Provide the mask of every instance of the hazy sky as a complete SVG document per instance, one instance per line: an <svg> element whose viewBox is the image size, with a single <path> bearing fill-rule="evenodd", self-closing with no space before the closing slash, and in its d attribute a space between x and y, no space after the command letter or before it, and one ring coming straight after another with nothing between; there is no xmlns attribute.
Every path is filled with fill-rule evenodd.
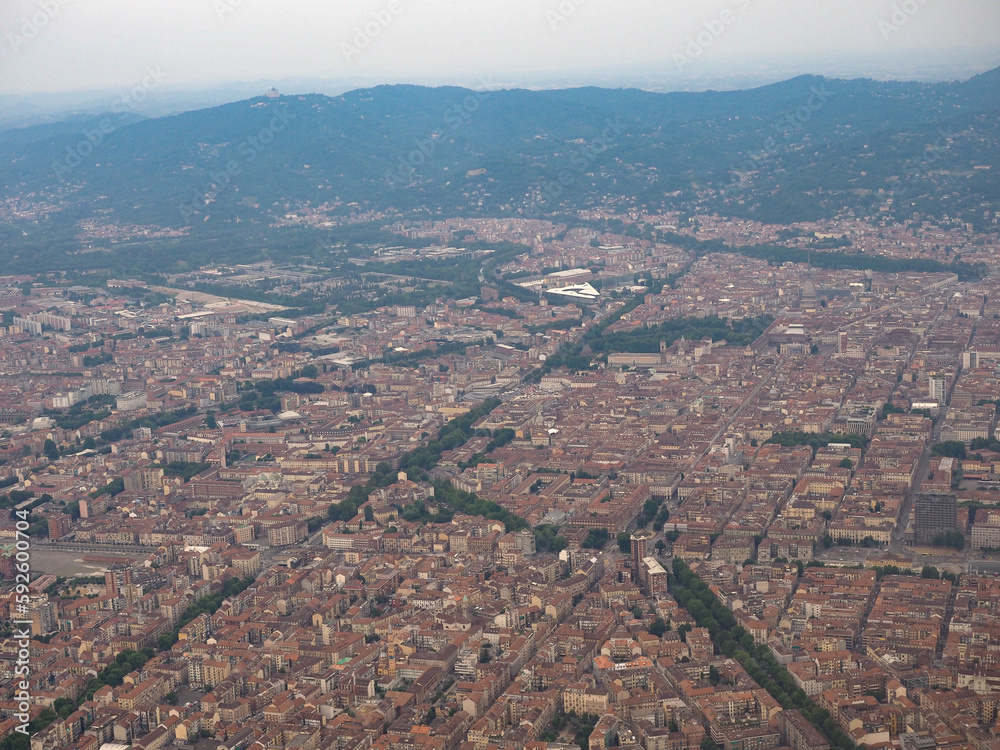
<svg viewBox="0 0 1000 750"><path fill-rule="evenodd" d="M289 77L473 83L481 77L499 84L596 83L682 89L718 80L720 87L753 76L778 78L802 72L908 78L950 78L1000 65L1000 3L995 0L0 0L0 93L130 88L142 84L169 88L243 81L277 81Z"/></svg>

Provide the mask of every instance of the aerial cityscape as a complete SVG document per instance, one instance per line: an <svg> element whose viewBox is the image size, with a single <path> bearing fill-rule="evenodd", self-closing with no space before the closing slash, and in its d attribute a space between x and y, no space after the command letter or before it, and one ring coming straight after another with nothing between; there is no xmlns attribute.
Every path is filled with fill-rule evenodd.
<svg viewBox="0 0 1000 750"><path fill-rule="evenodd" d="M930 49L926 76L843 77L812 71L745 87L511 86L508 70L473 85L415 85L406 75L335 95L283 90L282 75L250 96L209 106L176 92L149 113L140 105L170 75L153 63L114 99L47 110L18 97L41 81L25 70L0 95L11 109L0 121L0 745L0 750L785 750L1000 750L1000 60L962 76L940 76ZM405 1L372 6L335 52L371 65L412 17ZM664 54L684 72L752 11L746 0L704 11L688 45ZM867 29L889 39L941 11L918 1L886 6ZM7 36L16 54L83 10L59 0L31 36ZM567 0L539 13L555 32L586 22L587 4ZM214 5L221 23L258 11L229 0ZM964 10L961 21L986 26L998 16ZM533 56L538 75L566 73Z"/></svg>

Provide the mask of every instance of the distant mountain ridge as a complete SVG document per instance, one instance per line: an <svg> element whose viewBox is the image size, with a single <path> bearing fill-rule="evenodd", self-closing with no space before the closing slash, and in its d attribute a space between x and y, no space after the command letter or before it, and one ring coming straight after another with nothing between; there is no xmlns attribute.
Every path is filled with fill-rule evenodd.
<svg viewBox="0 0 1000 750"><path fill-rule="evenodd" d="M70 206L49 214L45 225L18 219L0 233L10 250L57 235L63 252L72 252L71 226L86 218L210 231L265 224L299 206L327 204L433 215L539 215L601 204L626 208L707 210L774 221L808 220L846 210L871 213L889 190L895 191L894 210L941 210L939 191L957 192L948 210L980 222L985 204L1000 210L997 169L987 169L999 146L1000 68L962 82L926 84L846 80L804 76L746 91L655 94L634 89L490 90L392 85L350 91L340 96L261 97L166 117L143 119L122 112L11 131L0 136L0 194L7 199L29 195ZM936 150L933 168L924 164L929 147Z"/></svg>

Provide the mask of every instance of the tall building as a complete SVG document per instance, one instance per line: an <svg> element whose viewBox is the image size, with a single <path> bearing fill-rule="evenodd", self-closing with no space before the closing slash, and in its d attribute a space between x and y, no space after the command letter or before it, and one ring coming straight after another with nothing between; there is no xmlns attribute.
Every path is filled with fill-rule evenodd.
<svg viewBox="0 0 1000 750"><path fill-rule="evenodd" d="M164 473L163 469L137 468L123 475L124 488L126 492L145 494L163 494L163 483Z"/></svg>
<svg viewBox="0 0 1000 750"><path fill-rule="evenodd" d="M819 300L815 284L811 278L807 278L804 282L800 290L800 307L804 310L815 310L819 305Z"/></svg>
<svg viewBox="0 0 1000 750"><path fill-rule="evenodd" d="M42 636L58 629L57 611L54 603L48 601L43 597L33 597L28 606L27 618L31 621L32 634Z"/></svg>
<svg viewBox="0 0 1000 750"><path fill-rule="evenodd" d="M778 720L781 744L796 750L829 750L830 744L818 730L796 709L791 709L787 711L779 711Z"/></svg>
<svg viewBox="0 0 1000 750"><path fill-rule="evenodd" d="M935 400L942 404L946 403L947 389L947 382L944 376L930 375L928 379L929 396L930 400Z"/></svg>
<svg viewBox="0 0 1000 750"><path fill-rule="evenodd" d="M106 595L112 597L117 597L124 596L124 590L131 585L132 581L131 569L126 566L119 565L110 567L105 573L105 579Z"/></svg>
<svg viewBox="0 0 1000 750"><path fill-rule="evenodd" d="M51 540L58 540L68 535L71 529L71 516L61 513L53 513L47 517L48 525L48 535Z"/></svg>
<svg viewBox="0 0 1000 750"><path fill-rule="evenodd" d="M120 411L131 411L145 408L147 404L147 394L142 391L133 391L122 394L116 397L116 409Z"/></svg>
<svg viewBox="0 0 1000 750"><path fill-rule="evenodd" d="M665 568L654 557L650 556L643 559L643 577L648 595L657 597L664 596L668 593L668 574Z"/></svg>
<svg viewBox="0 0 1000 750"><path fill-rule="evenodd" d="M641 534L632 534L630 547L631 557L631 568L633 580L641 588L645 586L645 570L644 559L648 556L647 547L647 539Z"/></svg>
<svg viewBox="0 0 1000 750"><path fill-rule="evenodd" d="M922 493L916 495L914 509L914 540L916 544L932 544L935 538L957 529L957 502L955 494L941 493Z"/></svg>
<svg viewBox="0 0 1000 750"><path fill-rule="evenodd" d="M107 378L92 378L87 381L95 395L120 395L121 391L121 383Z"/></svg>
<svg viewBox="0 0 1000 750"><path fill-rule="evenodd" d="M17 573L17 549L12 540L11 542L0 544L0 580L4 580L11 581L15 580Z"/></svg>

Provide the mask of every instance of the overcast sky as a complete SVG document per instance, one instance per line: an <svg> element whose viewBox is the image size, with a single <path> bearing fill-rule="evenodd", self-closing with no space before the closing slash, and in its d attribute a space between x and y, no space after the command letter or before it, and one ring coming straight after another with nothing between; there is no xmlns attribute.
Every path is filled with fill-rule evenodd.
<svg viewBox="0 0 1000 750"><path fill-rule="evenodd" d="M0 0L0 93L128 89L158 70L157 86L190 87L241 81L279 81L291 77L474 84L479 78L502 85L601 84L666 89L729 87L754 77L771 80L807 72L829 75L937 79L964 77L1000 64L1000 3L996 0Z"/></svg>

